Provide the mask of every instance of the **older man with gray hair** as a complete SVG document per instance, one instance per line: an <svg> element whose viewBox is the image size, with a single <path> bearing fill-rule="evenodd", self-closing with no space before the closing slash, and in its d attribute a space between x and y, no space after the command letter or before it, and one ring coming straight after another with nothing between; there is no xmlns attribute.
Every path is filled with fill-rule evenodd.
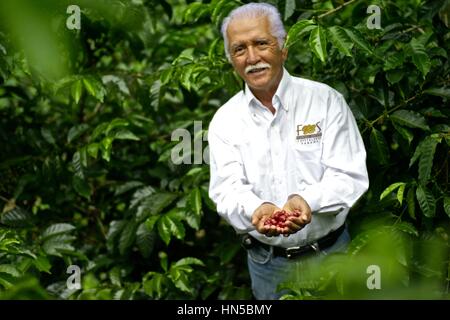
<svg viewBox="0 0 450 320"><path fill-rule="evenodd" d="M209 195L216 204L218 213L243 237L243 244L248 252L248 265L255 299L278 299L282 293L276 289L286 278L294 266L306 259L320 260L327 253L345 250L350 240L345 224L349 210L368 188L368 176L365 162L366 152L354 118L342 95L327 85L313 81L291 76L283 66L289 52L284 46L286 34L279 12L274 6L263 3L249 3L233 10L223 22L222 27L226 55L236 71L245 82L245 88L234 96L217 111L210 124L208 133L211 175Z"/></svg>

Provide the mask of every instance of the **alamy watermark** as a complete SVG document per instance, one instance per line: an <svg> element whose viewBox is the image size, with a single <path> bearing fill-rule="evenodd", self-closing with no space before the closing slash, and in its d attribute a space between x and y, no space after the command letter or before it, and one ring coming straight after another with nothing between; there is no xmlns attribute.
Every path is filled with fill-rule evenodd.
<svg viewBox="0 0 450 320"><path fill-rule="evenodd" d="M67 279L66 284L67 288L70 290L77 290L81 289L81 270L79 266L77 265L70 265L67 269L66 273L71 274Z"/></svg>
<svg viewBox="0 0 450 320"><path fill-rule="evenodd" d="M194 132L193 136L187 129L182 128L178 128L173 131L171 137L171 141L179 141L179 143L174 146L171 151L171 160L174 165L184 164L202 164L204 163L209 164L209 146L203 147L203 142L207 141L207 131L203 130L202 125L202 121L194 121Z"/></svg>
<svg viewBox="0 0 450 320"><path fill-rule="evenodd" d="M379 266L377 265L371 265L367 267L366 272L366 273L371 275L367 278L366 284L368 289L371 290L377 289L381 289L381 270Z"/></svg>
<svg viewBox="0 0 450 320"><path fill-rule="evenodd" d="M66 12L67 14L71 14L66 20L66 27L70 30L80 30L81 28L81 11L79 6L75 5L69 5L67 8Z"/></svg>
<svg viewBox="0 0 450 320"><path fill-rule="evenodd" d="M371 14L367 19L367 28L370 29L381 29L381 10L379 6L375 5L369 5L367 9L366 13Z"/></svg>

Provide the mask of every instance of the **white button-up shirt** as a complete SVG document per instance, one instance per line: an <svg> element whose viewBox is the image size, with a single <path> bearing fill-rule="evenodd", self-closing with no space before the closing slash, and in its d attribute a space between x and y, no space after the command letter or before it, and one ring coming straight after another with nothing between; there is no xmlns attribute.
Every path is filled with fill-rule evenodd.
<svg viewBox="0 0 450 320"><path fill-rule="evenodd" d="M284 69L282 79L274 96L272 102L276 111L274 115L253 95L248 86L234 96L217 111L210 124L208 134L211 173L209 195L217 206L217 211L239 233L249 232L252 236L265 243L285 247L304 245L315 241L341 226L345 221L349 209L368 188L368 176L365 162L366 158L366 151L354 118L347 104L341 94L325 84L292 76ZM252 214L264 202L271 202L282 208L291 194L298 194L304 198L312 209L312 221L298 232L287 237L280 236L268 237L258 232L251 223Z"/></svg>

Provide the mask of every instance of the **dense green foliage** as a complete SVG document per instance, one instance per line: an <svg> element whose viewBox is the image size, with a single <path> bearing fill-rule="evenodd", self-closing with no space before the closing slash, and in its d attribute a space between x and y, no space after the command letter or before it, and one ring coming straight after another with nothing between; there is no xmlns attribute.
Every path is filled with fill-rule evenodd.
<svg viewBox="0 0 450 320"><path fill-rule="evenodd" d="M244 253L233 230L220 219L207 195L209 172L208 164L190 164L198 154L183 154L184 164L174 164L170 153L179 142L172 139L173 130L184 128L191 132L192 145L199 145L207 152L204 136L210 119L219 106L239 90L242 84L225 57L218 26L225 15L242 2L219 0L197 2L176 0L158 1L97 0L43 1L19 0L0 3L0 271L0 297L5 298L135 299L251 299ZM450 84L448 55L450 44L449 16L450 2L438 0L321 1L301 0L270 1L279 7L288 31L289 56L286 67L290 73L330 84L345 96L357 120L367 148L371 188L352 210L349 223L353 241L348 255L362 264L396 265L401 272L400 288L415 288L416 283L434 283L431 289L439 297L447 297L450 280L449 245L450 200L448 180L450 133L449 118ZM326 297L343 297L354 287L344 268L331 268L313 281L286 284L293 292L285 298ZM81 30L68 30L66 9L71 3L81 7ZM82 290L68 289L66 284L70 264L81 267ZM381 29L369 29L367 7L372 4L381 7ZM374 250L380 260L361 258ZM194 130L194 121L202 121L202 131ZM364 268L361 282L364 287L367 275Z"/></svg>

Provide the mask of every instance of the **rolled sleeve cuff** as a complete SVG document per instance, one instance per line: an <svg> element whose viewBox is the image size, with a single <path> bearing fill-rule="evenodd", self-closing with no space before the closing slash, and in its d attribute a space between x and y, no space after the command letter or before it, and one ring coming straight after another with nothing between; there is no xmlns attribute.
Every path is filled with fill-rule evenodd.
<svg viewBox="0 0 450 320"><path fill-rule="evenodd" d="M313 213L319 211L320 207L320 193L311 189L307 189L298 193L308 204L310 206L312 214Z"/></svg>
<svg viewBox="0 0 450 320"><path fill-rule="evenodd" d="M268 201L265 201L256 196L257 195L252 194L251 196L242 201L242 209L243 207L244 214L249 220L251 223L253 213L259 206Z"/></svg>

